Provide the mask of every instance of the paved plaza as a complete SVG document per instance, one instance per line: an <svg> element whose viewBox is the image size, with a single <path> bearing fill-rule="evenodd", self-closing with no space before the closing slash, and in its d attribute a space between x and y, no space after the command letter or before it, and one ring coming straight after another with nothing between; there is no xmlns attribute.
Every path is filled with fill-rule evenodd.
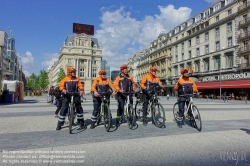
<svg viewBox="0 0 250 166"><path fill-rule="evenodd" d="M90 119L93 109L93 105L91 96L84 96L88 99L82 103L86 128L80 131L76 125L71 135L66 125L61 131L56 131L57 120L54 116L56 106L46 103L46 95L39 97L25 97L23 102L12 104L0 104L0 165L57 165L116 166L124 166L141 165L145 166L172 165L205 165L209 166L214 165L250 165L250 103L246 104L242 101L231 101L225 102L218 100L195 99L195 102L200 111L202 122L202 131L200 132L186 124L182 128L178 128L173 119L172 107L176 101L175 97L168 100L162 96L160 101L163 105L166 113L166 126L163 128L158 128L149 122L147 126L143 126L141 122L137 122L138 126L132 130L128 128L126 124L116 127L111 128L110 132L106 132L102 124L94 129L90 129ZM116 100L112 97L111 102L111 109L113 117L113 125L115 122L116 110L117 104Z"/></svg>

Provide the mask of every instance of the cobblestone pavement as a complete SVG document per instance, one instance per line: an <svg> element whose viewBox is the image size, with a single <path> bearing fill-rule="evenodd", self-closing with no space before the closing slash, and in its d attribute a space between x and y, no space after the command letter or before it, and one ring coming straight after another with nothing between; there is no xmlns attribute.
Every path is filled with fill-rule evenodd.
<svg viewBox="0 0 250 166"><path fill-rule="evenodd" d="M138 126L134 130L128 129L127 124L123 124L118 128L113 125L109 132L106 132L102 124L93 130L89 129L93 105L91 96L84 96L88 99L82 103L86 128L80 131L77 125L74 127L73 134L69 134L67 124L61 131L56 131L57 120L54 116L55 106L50 104L46 103L46 95L39 97L25 97L24 101L20 103L10 104L0 104L0 165L81 165L92 166L101 165L118 166L142 165L146 166L151 165L211 165L250 165L250 103L245 105L244 101L229 101L224 103L222 100L217 100L195 99L195 102L200 111L203 127L201 133L187 124L179 129L173 119L172 108L177 99L166 100L166 97L161 97L160 101L163 105L166 113L166 126L163 128L158 128L149 122L147 126L143 126L141 122L137 122ZM117 104L116 100L111 99L111 109L113 117L113 124L115 120Z"/></svg>

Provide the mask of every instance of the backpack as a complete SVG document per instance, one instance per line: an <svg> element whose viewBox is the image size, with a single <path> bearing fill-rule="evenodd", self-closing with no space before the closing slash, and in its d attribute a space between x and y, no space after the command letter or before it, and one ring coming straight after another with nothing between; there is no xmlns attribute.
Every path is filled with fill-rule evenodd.
<svg viewBox="0 0 250 166"><path fill-rule="evenodd" d="M57 99L58 98L61 96L61 92L57 86L54 91L54 95Z"/></svg>

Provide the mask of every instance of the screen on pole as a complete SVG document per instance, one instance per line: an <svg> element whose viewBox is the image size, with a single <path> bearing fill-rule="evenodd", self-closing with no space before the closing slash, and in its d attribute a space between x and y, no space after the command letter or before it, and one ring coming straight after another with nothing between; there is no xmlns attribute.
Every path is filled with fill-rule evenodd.
<svg viewBox="0 0 250 166"><path fill-rule="evenodd" d="M73 23L73 33L84 33L90 35L94 35L94 25L90 25L77 23Z"/></svg>

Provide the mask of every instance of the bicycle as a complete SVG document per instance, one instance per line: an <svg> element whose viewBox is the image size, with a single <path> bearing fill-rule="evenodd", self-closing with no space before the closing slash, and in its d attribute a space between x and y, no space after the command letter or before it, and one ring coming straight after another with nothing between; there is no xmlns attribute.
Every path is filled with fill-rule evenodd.
<svg viewBox="0 0 250 166"><path fill-rule="evenodd" d="M135 107L135 115L136 119L139 119L136 112L138 112L139 115L142 114L143 99L142 96L143 95L141 92L139 96L137 96ZM141 121L142 121L142 119L138 120Z"/></svg>
<svg viewBox="0 0 250 166"><path fill-rule="evenodd" d="M186 103L185 106L184 115L184 119L186 118L190 119L194 119L190 122L193 123L194 127L200 132L202 129L202 123L200 114L198 109L194 102L193 97L193 96L197 94L187 94L185 95L180 95L180 97L189 97L185 102L189 101L189 103L187 107L186 108ZM178 103L180 102L176 102L173 107L173 115L176 122L180 120L181 119L183 118L179 117L179 109L178 107L176 109L176 105L178 106ZM189 116L188 113L189 108L191 108L191 115L192 117ZM191 123L190 125L192 125Z"/></svg>
<svg viewBox="0 0 250 166"><path fill-rule="evenodd" d="M153 94L149 100L148 108L147 110L147 114L148 116L150 111L151 112L153 119L153 124L158 127L161 128L165 125L165 112L163 106L157 101L161 99L159 98L158 98L156 94ZM138 118L138 115L140 119L141 119L143 111L142 110L138 110L138 112L136 109L136 114ZM159 116L159 119L156 118ZM149 91L148 93L150 93ZM161 119L163 120L160 120Z"/></svg>
<svg viewBox="0 0 250 166"><path fill-rule="evenodd" d="M72 126L73 126L76 115L75 107L75 103L74 100L75 102L75 97L78 96L79 96L79 92L67 92L67 95L70 95L71 100L70 101L68 111L69 128L69 132L71 135L72 131Z"/></svg>
<svg viewBox="0 0 250 166"><path fill-rule="evenodd" d="M126 97L125 101L124 110L123 114L122 112L121 121L122 123L123 119L126 119L127 120L127 124L129 129L132 129L134 125L135 115L135 113L133 109L133 105L130 102L130 94L133 94L133 92L123 92L122 95L124 95ZM124 115L124 113L125 111L126 115Z"/></svg>
<svg viewBox="0 0 250 166"><path fill-rule="evenodd" d="M104 92L100 93L98 92L102 102L101 105L101 109L97 116L97 123L99 126L101 119L102 121L102 117L103 119L105 130L108 132L110 130L111 126L111 112L109 106L109 101L108 96L110 96L110 92Z"/></svg>

